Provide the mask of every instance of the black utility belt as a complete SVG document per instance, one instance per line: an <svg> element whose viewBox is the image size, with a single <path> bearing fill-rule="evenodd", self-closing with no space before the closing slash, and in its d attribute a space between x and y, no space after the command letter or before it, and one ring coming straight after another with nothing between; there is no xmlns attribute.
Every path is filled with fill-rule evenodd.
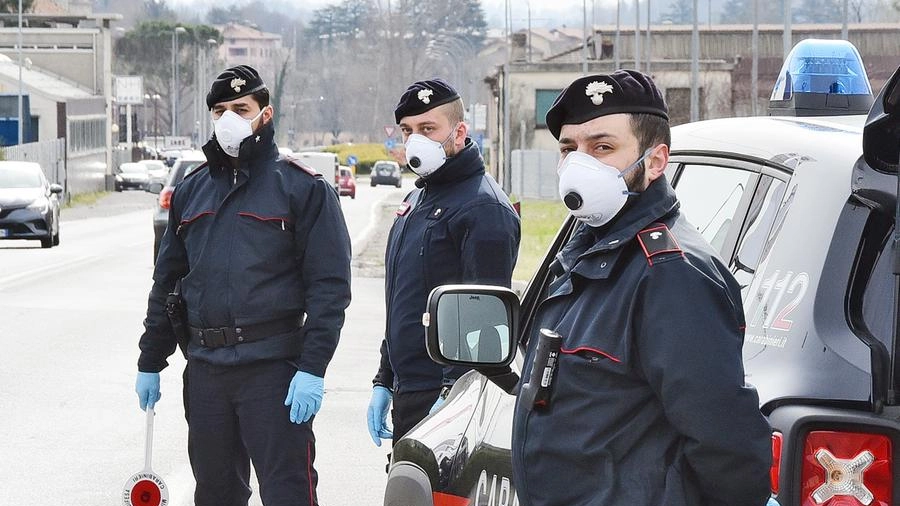
<svg viewBox="0 0 900 506"><path fill-rule="evenodd" d="M191 340L195 343L208 348L216 348L257 341L275 335L290 332L300 328L297 318L286 318L257 324L235 327L201 328L189 327Z"/></svg>

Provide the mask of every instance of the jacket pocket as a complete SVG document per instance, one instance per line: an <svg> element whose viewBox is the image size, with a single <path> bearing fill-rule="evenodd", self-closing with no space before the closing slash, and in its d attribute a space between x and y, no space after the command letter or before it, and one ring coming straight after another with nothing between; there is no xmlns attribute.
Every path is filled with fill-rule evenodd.
<svg viewBox="0 0 900 506"><path fill-rule="evenodd" d="M277 231L280 227L280 231L289 232L293 231L293 222L288 217L282 216L263 216L255 213L247 212L239 212L238 215L242 217L258 223L264 226L272 227L272 230Z"/></svg>
<svg viewBox="0 0 900 506"><path fill-rule="evenodd" d="M238 213L236 236L233 242L236 249L237 255L244 267L259 268L266 272L271 272L278 269L272 262L280 263L287 258L292 258L295 252L293 236L294 224L289 216L276 214L266 215L246 211L242 211Z"/></svg>
<svg viewBox="0 0 900 506"><path fill-rule="evenodd" d="M603 361L610 361L616 363L621 363L621 359L607 352L595 347L581 346L569 349L564 347L559 350L563 354L569 355L575 358L578 358L590 363L599 363Z"/></svg>

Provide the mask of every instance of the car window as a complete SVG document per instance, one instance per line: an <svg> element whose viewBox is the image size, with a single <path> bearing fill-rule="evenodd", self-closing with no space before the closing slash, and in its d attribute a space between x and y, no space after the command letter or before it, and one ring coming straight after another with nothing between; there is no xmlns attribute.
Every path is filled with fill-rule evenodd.
<svg viewBox="0 0 900 506"><path fill-rule="evenodd" d="M895 277L892 272L892 262L893 258L890 241L886 241L882 252L877 261L864 294L862 307L863 319L872 335L885 344L889 351L892 347L892 338L893 312L896 307L894 292Z"/></svg>
<svg viewBox="0 0 900 506"><path fill-rule="evenodd" d="M0 187L5 188L34 188L42 186L41 174L37 171L19 168L4 168L0 170Z"/></svg>
<svg viewBox="0 0 900 506"><path fill-rule="evenodd" d="M167 182L167 186L174 186L182 180L205 162L201 160L194 160L186 161L182 160L170 173L169 178Z"/></svg>
<svg viewBox="0 0 900 506"><path fill-rule="evenodd" d="M147 167L145 165L137 163L127 163L121 165L120 168L122 172L133 173L143 173L147 171Z"/></svg>
<svg viewBox="0 0 900 506"><path fill-rule="evenodd" d="M676 193L681 204L681 210L688 220L717 251L722 251L728 234L735 222L740 222L735 216L742 198L754 173L744 170L703 165L685 165L678 179Z"/></svg>
<svg viewBox="0 0 900 506"><path fill-rule="evenodd" d="M747 215L745 227L746 231L739 243L735 260L735 276L741 286L748 286L757 268L771 236L770 232L784 196L787 185L785 181L768 176L762 176L756 190Z"/></svg>

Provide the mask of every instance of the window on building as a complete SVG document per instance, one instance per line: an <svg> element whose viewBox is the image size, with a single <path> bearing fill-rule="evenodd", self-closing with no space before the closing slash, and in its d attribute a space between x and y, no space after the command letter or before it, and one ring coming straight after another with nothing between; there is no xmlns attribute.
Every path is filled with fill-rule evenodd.
<svg viewBox="0 0 900 506"><path fill-rule="evenodd" d="M537 89L535 92L535 124L536 128L546 128L546 114L548 110L562 90L560 89Z"/></svg>
<svg viewBox="0 0 900 506"><path fill-rule="evenodd" d="M229 47L229 56L236 57L244 57L248 56L248 48L244 47Z"/></svg>

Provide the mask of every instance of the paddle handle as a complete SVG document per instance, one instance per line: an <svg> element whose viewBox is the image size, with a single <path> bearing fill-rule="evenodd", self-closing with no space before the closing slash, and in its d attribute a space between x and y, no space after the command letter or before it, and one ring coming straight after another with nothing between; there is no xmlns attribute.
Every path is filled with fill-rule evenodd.
<svg viewBox="0 0 900 506"><path fill-rule="evenodd" d="M155 413L153 407L148 407L146 410L146 430L145 453L145 470L150 472L151 468L152 443L153 437L153 424Z"/></svg>

